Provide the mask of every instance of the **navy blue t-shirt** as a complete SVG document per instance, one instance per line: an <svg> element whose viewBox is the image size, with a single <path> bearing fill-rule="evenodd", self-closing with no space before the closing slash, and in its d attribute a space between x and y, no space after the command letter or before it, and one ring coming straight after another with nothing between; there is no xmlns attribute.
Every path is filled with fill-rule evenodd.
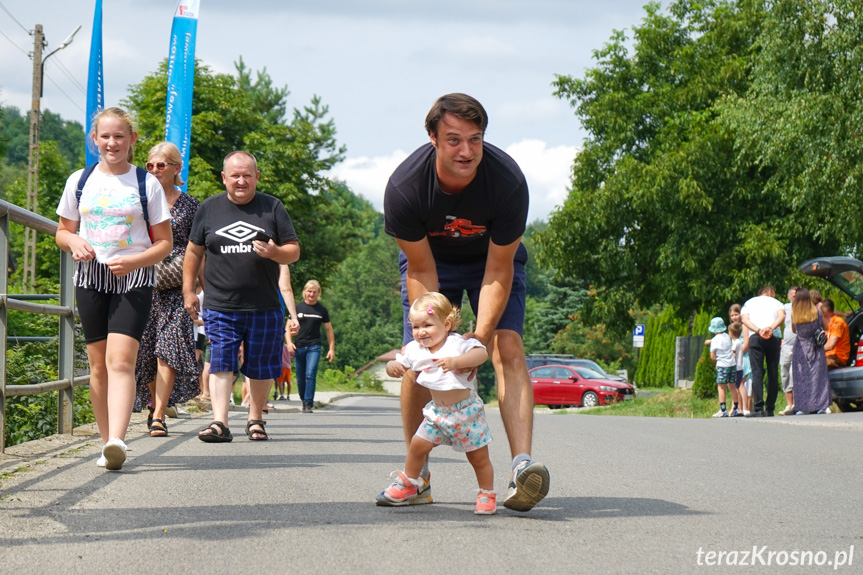
<svg viewBox="0 0 863 575"><path fill-rule="evenodd" d="M458 263L483 260L487 257L489 240L498 245L508 245L522 236L525 230L529 203L529 194L526 179L516 162L499 148L484 142L482 158L473 181L458 194L448 194L439 187L435 166L437 150L429 143L420 147L397 168L388 181L384 198L385 232L392 237L409 241L418 241L427 236L436 260Z"/></svg>

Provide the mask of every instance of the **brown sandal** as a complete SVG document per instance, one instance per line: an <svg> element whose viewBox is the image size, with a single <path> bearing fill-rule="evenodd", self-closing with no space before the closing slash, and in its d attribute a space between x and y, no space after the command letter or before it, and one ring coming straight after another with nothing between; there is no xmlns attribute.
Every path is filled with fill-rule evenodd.
<svg viewBox="0 0 863 575"><path fill-rule="evenodd" d="M149 427L149 433L150 437L166 437L168 434L168 429L166 424L164 420L158 419L153 419Z"/></svg>
<svg viewBox="0 0 863 575"><path fill-rule="evenodd" d="M246 428L246 433L250 440L255 441L263 441L268 440L268 435L266 432L265 427L266 421L262 420L248 420ZM254 425L258 425L262 429L258 430L253 430L250 428ZM254 437L257 435L259 437Z"/></svg>

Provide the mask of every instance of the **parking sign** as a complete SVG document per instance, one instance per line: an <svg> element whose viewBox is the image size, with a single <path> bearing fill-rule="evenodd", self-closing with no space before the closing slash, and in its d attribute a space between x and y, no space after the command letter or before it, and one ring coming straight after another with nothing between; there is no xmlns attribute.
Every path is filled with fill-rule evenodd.
<svg viewBox="0 0 863 575"><path fill-rule="evenodd" d="M645 328L644 324L636 324L636 325L633 331L633 347L643 347L644 345Z"/></svg>

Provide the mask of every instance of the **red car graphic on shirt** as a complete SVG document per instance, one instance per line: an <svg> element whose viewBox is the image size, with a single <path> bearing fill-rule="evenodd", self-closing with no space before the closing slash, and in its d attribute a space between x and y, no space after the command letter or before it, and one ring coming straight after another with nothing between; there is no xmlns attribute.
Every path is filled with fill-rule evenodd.
<svg viewBox="0 0 863 575"><path fill-rule="evenodd" d="M452 216L447 216L447 222L444 226L444 230L437 232L430 232L429 236L447 236L451 237L474 236L484 234L488 229L484 226L473 225L470 220L459 218Z"/></svg>

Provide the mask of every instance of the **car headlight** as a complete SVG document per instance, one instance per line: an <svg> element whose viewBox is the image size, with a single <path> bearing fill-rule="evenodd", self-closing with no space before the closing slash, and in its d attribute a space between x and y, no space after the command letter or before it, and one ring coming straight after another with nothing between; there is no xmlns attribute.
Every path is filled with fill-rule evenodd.
<svg viewBox="0 0 863 575"><path fill-rule="evenodd" d="M611 392L619 392L619 389L615 387L609 386L599 386L600 391Z"/></svg>

